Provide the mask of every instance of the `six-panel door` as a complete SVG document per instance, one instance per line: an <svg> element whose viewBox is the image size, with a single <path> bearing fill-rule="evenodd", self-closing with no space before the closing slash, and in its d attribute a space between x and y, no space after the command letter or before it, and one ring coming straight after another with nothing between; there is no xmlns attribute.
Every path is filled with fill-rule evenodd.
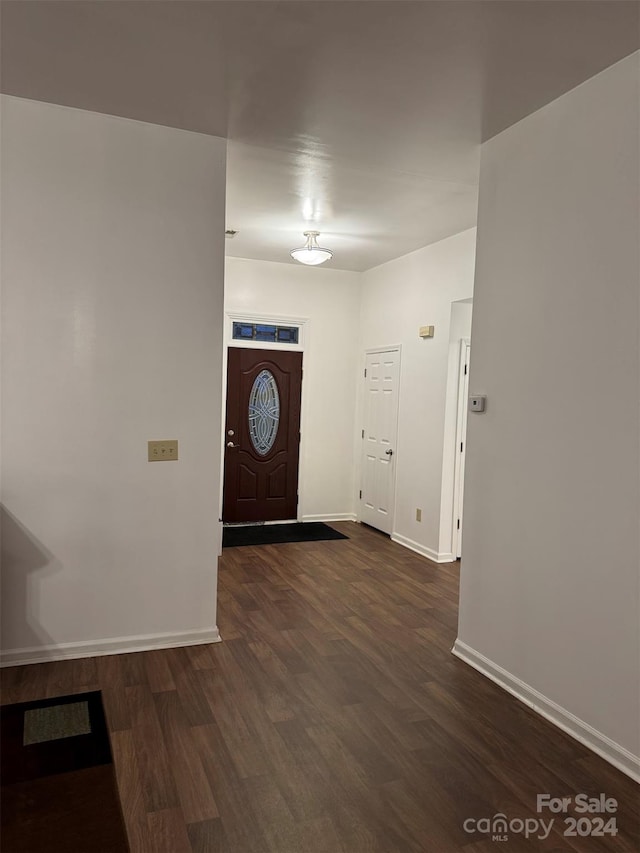
<svg viewBox="0 0 640 853"><path fill-rule="evenodd" d="M397 348L379 352L370 352L366 354L363 445L362 452L362 489L360 515L362 521L388 534L392 532L395 490L395 462L398 410L398 392L400 361L400 352Z"/></svg>

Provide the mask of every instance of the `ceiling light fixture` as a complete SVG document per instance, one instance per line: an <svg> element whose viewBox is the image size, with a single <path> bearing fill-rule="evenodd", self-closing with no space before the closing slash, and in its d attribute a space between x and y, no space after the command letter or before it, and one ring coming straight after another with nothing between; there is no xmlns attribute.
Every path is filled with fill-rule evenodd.
<svg viewBox="0 0 640 853"><path fill-rule="evenodd" d="M315 231L305 231L304 235L307 239L305 246L291 250L290 254L293 259L307 265L319 265L332 258L333 252L329 249L318 246L317 239L319 232Z"/></svg>

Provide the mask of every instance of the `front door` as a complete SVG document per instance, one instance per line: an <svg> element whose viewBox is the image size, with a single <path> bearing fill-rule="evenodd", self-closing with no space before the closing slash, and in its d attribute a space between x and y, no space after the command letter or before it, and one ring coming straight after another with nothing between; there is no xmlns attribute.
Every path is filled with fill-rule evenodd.
<svg viewBox="0 0 640 853"><path fill-rule="evenodd" d="M302 370L302 353L234 347L228 349L227 394L223 512L223 522L249 522L293 519L297 518L297 505Z"/></svg>
<svg viewBox="0 0 640 853"><path fill-rule="evenodd" d="M388 534L392 533L395 496L396 442L398 414L398 396L400 361L400 349L394 348L388 350L367 353L365 369L365 391L362 466L362 483L360 520Z"/></svg>

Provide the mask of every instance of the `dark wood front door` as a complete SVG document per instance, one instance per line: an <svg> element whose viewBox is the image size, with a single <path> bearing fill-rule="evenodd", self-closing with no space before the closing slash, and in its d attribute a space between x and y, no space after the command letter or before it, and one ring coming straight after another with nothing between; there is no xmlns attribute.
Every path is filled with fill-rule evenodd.
<svg viewBox="0 0 640 853"><path fill-rule="evenodd" d="M297 504L302 366L302 352L293 352L230 347L228 353L223 518L224 522L263 521L297 518Z"/></svg>

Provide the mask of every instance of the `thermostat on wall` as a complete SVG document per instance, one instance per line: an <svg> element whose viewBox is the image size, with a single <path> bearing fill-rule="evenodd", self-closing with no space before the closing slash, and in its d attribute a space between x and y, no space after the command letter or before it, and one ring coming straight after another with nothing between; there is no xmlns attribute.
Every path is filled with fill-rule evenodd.
<svg viewBox="0 0 640 853"><path fill-rule="evenodd" d="M486 407L486 396L482 395L483 396L469 396L469 411L476 412L484 412Z"/></svg>
<svg viewBox="0 0 640 853"><path fill-rule="evenodd" d="M434 336L434 325L424 326L420 327L419 332L419 336L422 338L429 338Z"/></svg>

